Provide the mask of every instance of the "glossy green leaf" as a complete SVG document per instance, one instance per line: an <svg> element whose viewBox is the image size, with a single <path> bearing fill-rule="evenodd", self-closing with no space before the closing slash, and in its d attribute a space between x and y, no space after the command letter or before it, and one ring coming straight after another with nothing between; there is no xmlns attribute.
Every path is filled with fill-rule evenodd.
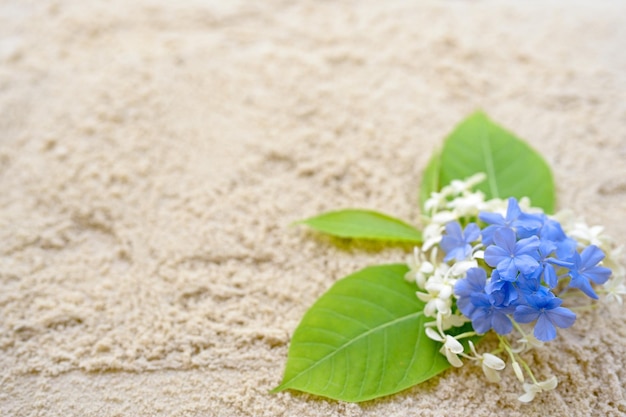
<svg viewBox="0 0 626 417"><path fill-rule="evenodd" d="M338 281L308 310L295 332L290 345L287 364L283 381L273 392L291 389L302 391L343 401L358 402L398 392L430 378L449 367L447 360L439 352L440 344L426 337L423 324L428 321L423 314L424 303L416 298L416 284L408 282L403 278L408 269L405 265L383 265L364 269Z"/></svg>
<svg viewBox="0 0 626 417"><path fill-rule="evenodd" d="M392 241L401 241L417 243L421 243L422 239L421 232L402 221L384 214L369 210L353 209L348 209L337 211L329 212L298 222L309 226L319 231L336 236L347 238L359 238Z"/></svg>
<svg viewBox="0 0 626 417"><path fill-rule="evenodd" d="M440 187L448 184L454 179L462 179L479 172L485 172L489 178L477 188L486 193L487 198L529 197L533 205L542 208L549 213L554 212L555 202L555 186L550 168L544 159L526 143L508 131L493 122L483 112L477 112L461 122L445 141L441 154L440 176L439 181Z"/></svg>
<svg viewBox="0 0 626 417"><path fill-rule="evenodd" d="M432 156L423 172L419 193L420 208L424 209L425 203L428 198L430 198L432 192L440 191L440 171L441 157L440 152L435 152Z"/></svg>

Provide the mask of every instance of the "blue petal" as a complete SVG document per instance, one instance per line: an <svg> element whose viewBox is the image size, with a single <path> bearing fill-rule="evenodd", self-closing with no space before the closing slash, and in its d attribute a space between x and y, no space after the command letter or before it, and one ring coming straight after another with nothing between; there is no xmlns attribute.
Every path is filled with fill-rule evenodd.
<svg viewBox="0 0 626 417"><path fill-rule="evenodd" d="M521 238L525 238L534 235L538 235L543 225L543 218L546 216L542 214L533 214L521 213L518 219L514 223L513 225L517 231L517 235Z"/></svg>
<svg viewBox="0 0 626 417"><path fill-rule="evenodd" d="M457 221L451 221L446 224L445 228L446 234L458 239L462 239L462 230L459 222Z"/></svg>
<svg viewBox="0 0 626 417"><path fill-rule="evenodd" d="M515 244L513 253L517 254L531 254L538 259L539 255L538 250L541 243L537 236L530 236L532 237L525 238L520 240Z"/></svg>
<svg viewBox="0 0 626 417"><path fill-rule="evenodd" d="M540 288L540 280L538 275L534 271L533 274L528 275L520 274L516 282L520 290L524 293L528 294L537 292Z"/></svg>
<svg viewBox="0 0 626 417"><path fill-rule="evenodd" d="M468 243L465 238L459 222L455 221L446 224L445 228L447 234L443 236L440 245L442 249L446 254L443 261L447 262L453 259L460 261L468 258L471 253L472 248Z"/></svg>
<svg viewBox="0 0 626 417"><path fill-rule="evenodd" d="M518 290L512 282L498 279L496 281L493 276L490 282L485 286L485 292L490 295L490 300L492 301L493 305L499 307L508 306L515 302L518 298Z"/></svg>
<svg viewBox="0 0 626 417"><path fill-rule="evenodd" d="M517 269L524 274L528 275L535 271L539 266L539 262L535 259L529 255L524 254L514 257L514 263Z"/></svg>
<svg viewBox="0 0 626 417"><path fill-rule="evenodd" d="M533 332L534 336L539 340L545 342L553 340L556 336L556 329L552 322L547 318L545 314L541 314L538 319Z"/></svg>
<svg viewBox="0 0 626 417"><path fill-rule="evenodd" d="M532 322L538 318L539 312L535 309L526 305L520 305L515 308L514 317L515 321L522 323L528 323Z"/></svg>
<svg viewBox="0 0 626 417"><path fill-rule="evenodd" d="M552 310L557 308L561 305L563 301L550 292L549 291L546 295L541 297L541 303L537 303L542 306L540 307L546 310Z"/></svg>
<svg viewBox="0 0 626 417"><path fill-rule="evenodd" d="M573 272L569 274L572 278L569 285L571 287L580 289L584 293L591 298L598 299L597 295L590 284L588 279L583 276Z"/></svg>
<svg viewBox="0 0 626 417"><path fill-rule="evenodd" d="M493 238L494 242L497 246L502 248L511 254L515 253L516 247L516 236L514 231L510 229L506 228L502 228L495 232Z"/></svg>
<svg viewBox="0 0 626 417"><path fill-rule="evenodd" d="M444 261L447 262L453 259L457 261L462 261L467 259L471 253L472 247L468 244L463 244L463 246L458 246L451 249L444 258ZM443 249L443 245L442 246Z"/></svg>
<svg viewBox="0 0 626 417"><path fill-rule="evenodd" d="M510 333L513 329L512 322L508 316L498 311L494 311L492 318L492 325L494 329L498 334L502 335Z"/></svg>
<svg viewBox="0 0 626 417"><path fill-rule="evenodd" d="M474 330L479 334L484 334L492 328L491 322L491 318L488 311L485 311L485 309L477 309L471 317L472 321L472 326Z"/></svg>
<svg viewBox="0 0 626 417"><path fill-rule="evenodd" d="M457 297L468 297L475 293L479 293L484 292L486 281L486 271L482 268L470 268L467 272L465 278L461 279L456 283L454 288L454 292Z"/></svg>
<svg viewBox="0 0 626 417"><path fill-rule="evenodd" d="M496 267L500 261L504 258L505 259L510 258L510 254L505 250L498 246L491 245L485 250L484 255L484 259L487 264L492 267Z"/></svg>
<svg viewBox="0 0 626 417"><path fill-rule="evenodd" d="M506 220L509 224L513 221L517 219L521 214L522 213L520 208L516 199L512 197L510 197L508 201L507 211L506 216Z"/></svg>
<svg viewBox="0 0 626 417"><path fill-rule="evenodd" d="M553 324L561 328L567 328L573 325L576 319L576 315L570 310L566 308L562 307L558 307L547 311L545 313Z"/></svg>
<svg viewBox="0 0 626 417"><path fill-rule="evenodd" d="M478 225L474 223L469 223L466 227L464 231L464 240L466 243L470 243L474 242L478 240L480 236L480 229Z"/></svg>
<svg viewBox="0 0 626 417"><path fill-rule="evenodd" d="M540 233L540 237L554 242L558 242L562 241L567 238L565 233L562 228L561 224L557 221L553 219L545 219L542 227Z"/></svg>
<svg viewBox="0 0 626 417"><path fill-rule="evenodd" d="M472 283L472 285L480 288L484 288L486 281L486 271L482 268L478 267L474 267L469 269L466 274L466 278Z"/></svg>
<svg viewBox="0 0 626 417"><path fill-rule="evenodd" d="M535 293L526 295L526 301L527 305L537 310L550 309L555 308L561 305L562 301L561 299L557 297L545 287L540 287Z"/></svg>
<svg viewBox="0 0 626 417"><path fill-rule="evenodd" d="M506 257L499 262L497 266L497 270L500 275L501 279L508 281L514 281L517 279L517 275L519 270L516 265L514 258Z"/></svg>
<svg viewBox="0 0 626 417"><path fill-rule="evenodd" d="M570 238L563 239L565 240L557 242L557 246L556 253L557 257L561 259L566 259L570 257L576 251L578 243L574 239Z"/></svg>
<svg viewBox="0 0 626 417"><path fill-rule="evenodd" d="M584 272L584 276L591 280L597 284L604 284L610 277L612 272L609 268L597 266L590 269Z"/></svg>
<svg viewBox="0 0 626 417"><path fill-rule="evenodd" d="M575 263L571 261L573 258L574 257L572 257L566 258L570 260L570 261L566 261L559 259L554 258L550 258L546 259L546 262L548 262L551 264L557 265L565 268L570 269L576 268L576 267Z"/></svg>
<svg viewBox="0 0 626 417"><path fill-rule="evenodd" d="M470 297L460 297L457 301L457 307L462 313L464 315L469 318L473 316L475 309L476 311L476 306L472 303Z"/></svg>
<svg viewBox="0 0 626 417"><path fill-rule="evenodd" d="M605 258L605 254L601 249L594 245L590 245L585 248L580 255L583 267L591 267L596 265Z"/></svg>
<svg viewBox="0 0 626 417"><path fill-rule="evenodd" d="M475 293L470 296L470 298L472 303L477 307L485 308L489 309L492 307L491 303L487 294L481 293Z"/></svg>
<svg viewBox="0 0 626 417"><path fill-rule="evenodd" d="M546 240L542 238L541 240L540 238L540 244L538 249L542 259L546 258L553 252L557 249L557 247L556 243L550 240Z"/></svg>
<svg viewBox="0 0 626 417"><path fill-rule="evenodd" d="M505 220L503 216L501 214L489 212L483 212L479 213L479 219L486 223L491 225L495 225L504 226L505 224Z"/></svg>
<svg viewBox="0 0 626 417"><path fill-rule="evenodd" d="M544 268L543 269L543 279L544 281L548 287L553 288L557 285L558 281L557 275L555 270L553 266L550 264L545 264Z"/></svg>
<svg viewBox="0 0 626 417"><path fill-rule="evenodd" d="M486 246L493 244L493 236L496 231L501 229L504 226L496 225L490 225L482 230L482 243Z"/></svg>

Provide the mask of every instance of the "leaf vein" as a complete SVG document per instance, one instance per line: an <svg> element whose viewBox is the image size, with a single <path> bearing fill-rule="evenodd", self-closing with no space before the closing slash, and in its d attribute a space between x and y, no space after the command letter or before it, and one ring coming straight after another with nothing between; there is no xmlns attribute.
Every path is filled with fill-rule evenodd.
<svg viewBox="0 0 626 417"><path fill-rule="evenodd" d="M340 346L334 351L330 352L318 360L310 366L302 370L280 386L287 387L294 381L314 368L333 357L340 352L342 352L353 344L378 331L383 331L388 328L399 323L416 318L423 315L423 311L417 311L381 324L373 328L371 328ZM350 317L337 313L335 313L339 316L345 317L360 324L360 322ZM332 312L332 310L324 309Z"/></svg>
<svg viewBox="0 0 626 417"><path fill-rule="evenodd" d="M343 298L347 299L354 300L359 303L362 303L373 307L374 308L387 313L392 317L396 315L395 314L387 309L371 301L364 298L361 298L350 295L344 294L333 294L333 297L338 298Z"/></svg>

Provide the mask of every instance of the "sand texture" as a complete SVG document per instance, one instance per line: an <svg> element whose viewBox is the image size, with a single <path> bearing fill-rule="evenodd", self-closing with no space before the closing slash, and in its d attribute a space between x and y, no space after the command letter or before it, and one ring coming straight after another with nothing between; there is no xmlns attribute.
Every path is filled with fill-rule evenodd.
<svg viewBox="0 0 626 417"><path fill-rule="evenodd" d="M289 223L326 210L351 207L370 208L418 222L417 187L428 158L455 124L479 107L540 150L554 170L560 207L572 208L591 223L605 225L621 244L626 242L626 5L619 1L298 1L186 1L147 0L79 1L0 0L0 415L5 416L616 416L626 415L626 308L613 305L585 313L553 343L527 356L538 375L558 374L560 387L525 406L516 400L522 389L509 371L500 386L490 385L475 365L453 370L395 396L359 404L342 403L293 392L267 394L282 378L290 337L307 308L340 277L369 265L404 261L407 248L390 248L323 237Z"/></svg>

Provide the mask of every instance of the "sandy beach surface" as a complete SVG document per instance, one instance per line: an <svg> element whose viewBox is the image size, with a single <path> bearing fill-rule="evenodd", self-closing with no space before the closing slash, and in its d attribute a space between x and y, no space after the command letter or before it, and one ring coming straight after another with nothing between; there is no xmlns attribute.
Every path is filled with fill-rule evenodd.
<svg viewBox="0 0 626 417"><path fill-rule="evenodd" d="M604 225L620 244L626 244L626 7L625 1L299 1L64 1L0 0L0 416L15 416L626 416L626 308L615 304L580 314L575 326L527 358L539 375L558 374L560 386L526 406L516 400L522 390L509 369L500 386L488 383L476 365L453 370L397 395L360 404L342 403L295 392L267 393L281 381L291 335L306 309L338 279L367 265L404 261L407 250L323 237L289 223L331 209L358 207L379 210L415 223L419 220L417 189L426 162L455 124L478 108L522 137L543 154L554 170L560 208L570 208L593 224Z"/></svg>

